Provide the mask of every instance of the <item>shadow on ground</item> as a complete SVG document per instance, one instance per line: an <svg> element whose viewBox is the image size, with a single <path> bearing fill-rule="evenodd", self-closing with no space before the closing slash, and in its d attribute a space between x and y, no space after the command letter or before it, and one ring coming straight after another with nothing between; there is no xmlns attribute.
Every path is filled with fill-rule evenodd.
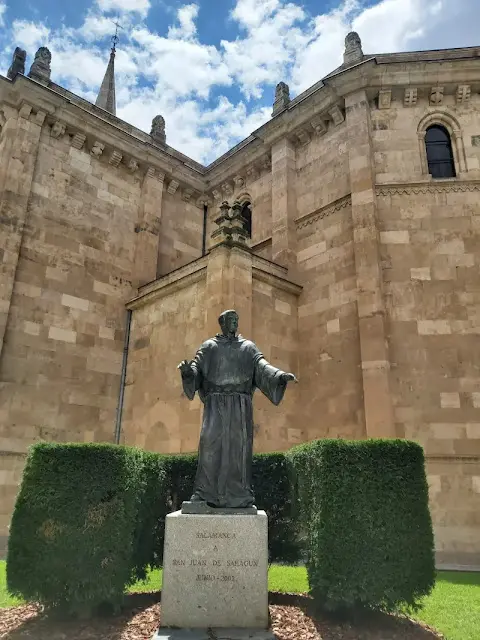
<svg viewBox="0 0 480 640"><path fill-rule="evenodd" d="M38 605L26 605L0 610L0 639L5 640L88 640L150 640L160 623L160 606L161 592L153 593L132 594L125 597L124 606L119 614L112 616L97 616L88 620L60 620L44 613ZM438 640L441 635L411 620L382 614L358 615L355 622L330 618L324 615L315 614L310 597L294 594L269 593L272 629L279 640Z"/></svg>

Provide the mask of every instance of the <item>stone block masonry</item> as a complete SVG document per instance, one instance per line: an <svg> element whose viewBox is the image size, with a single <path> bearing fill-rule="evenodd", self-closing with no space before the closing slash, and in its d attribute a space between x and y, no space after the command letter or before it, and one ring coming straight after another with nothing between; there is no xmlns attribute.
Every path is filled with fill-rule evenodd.
<svg viewBox="0 0 480 640"><path fill-rule="evenodd" d="M326 437L404 437L421 442L426 452L438 563L449 565L480 566L480 525L478 518L480 443L479 309L480 255L480 97L474 89L480 81L479 48L426 52L347 56L341 68L288 103L246 140L206 167L54 84L39 84L20 74L13 80L0 77L0 477L1 481L0 535L5 539L28 445L39 440L111 441L114 435L127 307L132 311L121 442L169 453L196 451L200 430L201 402L184 403L175 367L184 357L191 357L202 338L217 331L218 312L237 305L243 334L257 343L269 360L298 374L300 383L287 393L281 412L273 410L259 393L255 398L255 451L284 450L303 441ZM250 203L252 228L246 249L217 245L210 239L222 201ZM429 125L443 126L450 136L455 176L442 180L431 176L425 140Z"/></svg>

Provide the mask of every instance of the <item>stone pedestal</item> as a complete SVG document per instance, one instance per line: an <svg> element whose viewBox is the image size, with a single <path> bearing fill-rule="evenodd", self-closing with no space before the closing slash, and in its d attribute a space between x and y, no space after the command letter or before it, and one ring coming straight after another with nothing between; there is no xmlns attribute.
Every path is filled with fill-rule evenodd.
<svg viewBox="0 0 480 640"><path fill-rule="evenodd" d="M184 514L178 511L167 516L166 521L161 615L162 627L175 627L195 629L219 628L268 629L268 549L267 516L263 510L254 515L202 515Z"/></svg>

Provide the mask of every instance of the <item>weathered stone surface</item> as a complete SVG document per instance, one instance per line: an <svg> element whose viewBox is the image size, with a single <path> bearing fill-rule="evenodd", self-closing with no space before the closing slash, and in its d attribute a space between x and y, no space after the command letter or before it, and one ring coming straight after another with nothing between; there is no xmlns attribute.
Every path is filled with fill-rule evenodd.
<svg viewBox="0 0 480 640"><path fill-rule="evenodd" d="M51 68L50 69L51 59L51 53L47 47L40 47L37 51L35 55L34 61L31 66L28 76L33 79L44 84L48 84L50 80Z"/></svg>
<svg viewBox="0 0 480 640"><path fill-rule="evenodd" d="M228 627L268 629L268 597L267 574L268 567L267 516L263 510L256 515L248 516L224 515L185 515L179 512L167 515L166 523L162 595L162 625L191 628Z"/></svg>

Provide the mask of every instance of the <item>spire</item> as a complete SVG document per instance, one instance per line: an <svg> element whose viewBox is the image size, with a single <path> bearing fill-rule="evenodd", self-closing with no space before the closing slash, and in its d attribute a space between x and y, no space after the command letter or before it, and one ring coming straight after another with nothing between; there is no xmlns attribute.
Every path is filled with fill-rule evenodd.
<svg viewBox="0 0 480 640"><path fill-rule="evenodd" d="M109 61L105 75L101 85L99 93L95 104L116 116L115 78L114 65L116 50L116 45L118 41L118 23L116 23L116 32L112 39L112 47Z"/></svg>

